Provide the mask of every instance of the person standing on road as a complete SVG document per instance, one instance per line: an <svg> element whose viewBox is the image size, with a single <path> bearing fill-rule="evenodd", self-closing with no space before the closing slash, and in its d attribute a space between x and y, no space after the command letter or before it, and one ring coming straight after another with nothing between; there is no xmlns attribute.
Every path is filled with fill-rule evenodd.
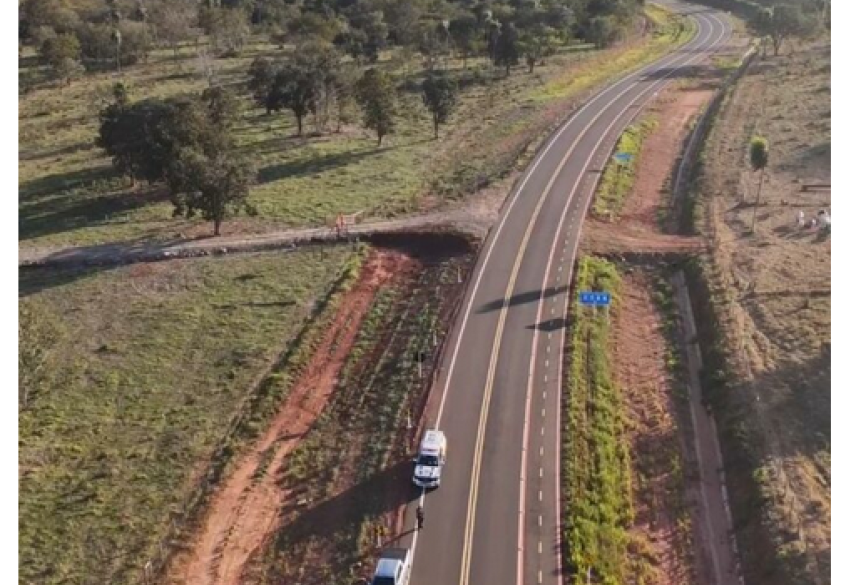
<svg viewBox="0 0 860 585"><path fill-rule="evenodd" d="M423 528L424 518L424 512L423 508L420 504L416 510L417 528L419 531Z"/></svg>

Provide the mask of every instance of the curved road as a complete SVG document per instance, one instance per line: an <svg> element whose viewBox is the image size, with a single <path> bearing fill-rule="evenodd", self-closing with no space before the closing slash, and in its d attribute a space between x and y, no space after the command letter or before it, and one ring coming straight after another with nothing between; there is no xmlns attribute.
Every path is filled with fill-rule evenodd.
<svg viewBox="0 0 860 585"><path fill-rule="evenodd" d="M405 533L400 544L416 547L411 585L509 585L561 583L561 525L559 472L561 375L565 317L580 229L599 175L620 133L657 92L687 68L704 60L731 35L730 27L717 11L690 5L673 5L678 12L687 12L697 25L697 34L683 48L615 82L582 106L550 139L517 185L479 256L433 392L430 421L448 434L449 454L440 489L420 497L427 515L424 531ZM407 511L407 529L412 529L415 503Z"/></svg>

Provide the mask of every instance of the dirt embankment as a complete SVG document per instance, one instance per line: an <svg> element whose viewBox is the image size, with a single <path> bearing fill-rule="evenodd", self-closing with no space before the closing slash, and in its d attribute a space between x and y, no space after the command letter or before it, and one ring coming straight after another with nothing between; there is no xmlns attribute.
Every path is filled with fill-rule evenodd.
<svg viewBox="0 0 860 585"><path fill-rule="evenodd" d="M180 585L235 585L264 582L285 582L308 585L343 581L365 575L379 543L399 533L402 508L412 496L408 461L430 380L430 367L441 346L460 293L471 254L467 241L430 233L423 237L381 236L363 264L354 286L340 296L331 316L327 317L275 416L212 497L197 532L169 566L165 583ZM420 375L416 375L415 353L423 353L428 357Z"/></svg>
<svg viewBox="0 0 860 585"><path fill-rule="evenodd" d="M634 569L637 576L652 585L682 585L695 583L692 567L691 533L684 495L684 480L680 454L681 442L677 420L678 414L673 396L675 382L666 362L669 346L662 329L663 318L653 299L654 275L637 270L623 278L623 299L617 325L613 330L614 355L617 377L624 391L624 407L628 423L627 432L632 451L635 512L632 540L637 558L651 560L637 563Z"/></svg>
<svg viewBox="0 0 860 585"><path fill-rule="evenodd" d="M188 585L234 585L240 583L245 564L276 528L282 508L294 495L280 488L278 471L323 411L336 387L338 375L349 354L363 318L370 307L379 288L395 278L401 278L415 268L414 261L403 253L374 251L363 267L357 285L343 296L336 314L308 363L302 376L295 384L269 427L215 494L197 537L189 549L176 557L169 568L167 582Z"/></svg>

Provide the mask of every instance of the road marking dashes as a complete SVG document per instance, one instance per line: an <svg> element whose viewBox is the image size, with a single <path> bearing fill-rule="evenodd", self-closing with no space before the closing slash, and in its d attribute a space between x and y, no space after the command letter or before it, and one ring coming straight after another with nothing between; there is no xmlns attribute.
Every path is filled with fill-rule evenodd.
<svg viewBox="0 0 860 585"><path fill-rule="evenodd" d="M545 417L545 408L542 408L542 417Z"/></svg>
<svg viewBox="0 0 860 585"><path fill-rule="evenodd" d="M544 454L544 448L542 445L540 448L540 456L542 457Z"/></svg>
<svg viewBox="0 0 860 585"><path fill-rule="evenodd" d="M538 496L539 494L539 501L542 501L542 490L540 490Z"/></svg>
<svg viewBox="0 0 860 585"><path fill-rule="evenodd" d="M543 468L540 468L539 471L539 478L543 478Z"/></svg>
<svg viewBox="0 0 860 585"><path fill-rule="evenodd" d="M539 541L538 544L538 553L541 554L542 554L542 541Z"/></svg>
<svg viewBox="0 0 860 585"><path fill-rule="evenodd" d="M545 361L545 367L548 368L549 368L549 361L547 358Z"/></svg>

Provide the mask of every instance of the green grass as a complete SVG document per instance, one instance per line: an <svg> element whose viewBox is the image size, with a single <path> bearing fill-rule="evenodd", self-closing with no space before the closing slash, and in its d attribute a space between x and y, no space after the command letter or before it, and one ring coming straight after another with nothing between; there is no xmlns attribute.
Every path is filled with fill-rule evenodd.
<svg viewBox="0 0 860 585"><path fill-rule="evenodd" d="M569 340L569 378L566 386L563 446L563 494L565 502L564 543L568 556L566 560L574 584L599 583L621 585L627 574L629 537L627 531L634 517L630 453L625 438L621 390L612 379L609 313L604 309L587 308L575 303L571 309L573 324ZM576 282L577 291L600 290L612 293L614 303L619 303L620 276L612 263L591 257L580 259Z"/></svg>
<svg viewBox="0 0 860 585"><path fill-rule="evenodd" d="M656 121L651 118L647 118L626 128L619 139L615 152L633 155L631 161L627 163L621 163L613 157L606 166L603 172L591 212L597 217L613 222L620 216L625 202L633 187L638 167L643 144L647 136L656 127Z"/></svg>
<svg viewBox="0 0 860 585"><path fill-rule="evenodd" d="M647 13L656 25L651 37L622 48L594 52L586 46L568 46L530 74L520 65L506 78L483 59L473 59L464 71L457 59L447 64L462 86L460 105L450 123L442 129L441 141L432 140L432 126L416 92L402 91L395 134L378 150L373 137L358 127L347 127L343 133L297 139L294 119L285 113L267 116L243 97L244 111L236 133L238 142L260 168L259 184L252 189L251 201L261 212L259 217L242 219L235 229L246 231L323 224L339 213L366 212L366 217L388 217L414 210L427 192L456 200L511 172L521 154L570 110L575 97L657 57L688 38L693 28L658 7L647 5ZM133 193L111 170L110 163L94 145L98 111L107 100L114 75L91 74L66 89L42 85L19 98L19 238L28 245L94 244L120 240L163 239L195 229L207 231L209 227L173 217L163 189L142 189ZM193 51L187 48L177 63L168 52L156 52L148 63L130 68L124 73L134 99L163 97L202 90L204 86ZM219 78L226 84L240 84L252 59L258 54L278 54L273 47L262 42L251 45L241 58L218 60ZM421 76L418 66L406 71L386 54L379 65L396 70L402 83L414 86Z"/></svg>
<svg viewBox="0 0 860 585"><path fill-rule="evenodd" d="M97 270L27 271L20 273L21 311L35 313L39 320L22 319L21 339L40 338L32 323L49 322L57 326L45 363L52 373L19 416L20 506L20 574L24 582L53 583L73 582L132 583L173 520L180 515L213 457L228 457L240 440L227 438L227 448L219 448L231 423L242 413L243 400L294 338L316 300L329 294L352 250L339 247L329 249L139 265L103 272Z"/></svg>

